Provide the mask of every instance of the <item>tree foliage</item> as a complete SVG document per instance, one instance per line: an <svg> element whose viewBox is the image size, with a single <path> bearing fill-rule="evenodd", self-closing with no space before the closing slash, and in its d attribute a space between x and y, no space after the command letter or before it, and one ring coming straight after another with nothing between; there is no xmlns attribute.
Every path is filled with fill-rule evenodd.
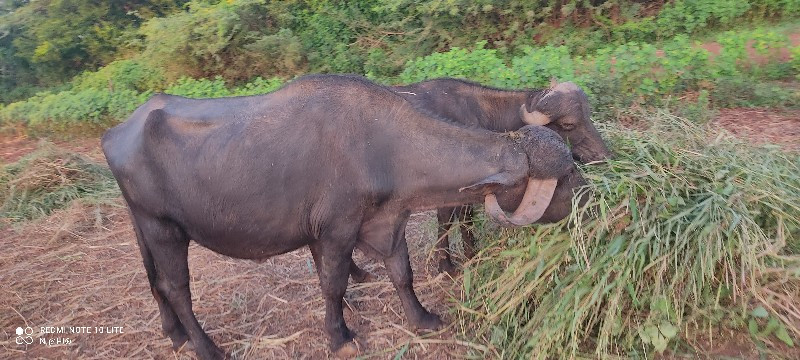
<svg viewBox="0 0 800 360"><path fill-rule="evenodd" d="M119 51L125 46L131 35L130 31L149 18L166 15L180 8L186 0L137 0L133 1L59 0L17 1L5 3L0 24L0 73L1 88L10 89L21 86L46 87L61 84L83 70L94 69L111 62L120 55Z"/></svg>

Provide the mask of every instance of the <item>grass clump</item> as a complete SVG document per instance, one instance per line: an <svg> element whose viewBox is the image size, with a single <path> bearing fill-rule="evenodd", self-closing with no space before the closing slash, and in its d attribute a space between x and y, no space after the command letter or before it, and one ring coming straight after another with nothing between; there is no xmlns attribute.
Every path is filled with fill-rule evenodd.
<svg viewBox="0 0 800 360"><path fill-rule="evenodd" d="M461 316L467 333L475 334L491 345L499 358L540 358L642 356L692 344L696 334L708 335L712 329L731 328L751 333L755 340L793 345L800 337L800 255L796 250L800 235L800 156L771 147L755 148L664 112L645 117L646 131L631 130L620 126L608 126L605 132L618 157L607 164L583 168L590 185L582 190L592 192L592 200L581 209L575 204L572 218L559 224L503 232L492 237L491 243L465 271L465 296ZM583 220L586 213L594 213L590 220Z"/></svg>
<svg viewBox="0 0 800 360"><path fill-rule="evenodd" d="M14 163L3 166L0 170L0 219L11 222L33 219L50 214L54 210L66 207L71 201L81 198L97 201L116 198L119 190L110 171L106 166L94 162L79 154L56 149L52 144L45 143L36 151Z"/></svg>

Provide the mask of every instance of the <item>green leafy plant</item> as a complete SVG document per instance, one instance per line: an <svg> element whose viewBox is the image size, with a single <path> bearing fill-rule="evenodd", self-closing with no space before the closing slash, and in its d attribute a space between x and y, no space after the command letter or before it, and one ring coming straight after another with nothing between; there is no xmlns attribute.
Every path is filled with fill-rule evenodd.
<svg viewBox="0 0 800 360"><path fill-rule="evenodd" d="M72 81L72 90L100 89L112 91L121 90L126 90L142 92L161 89L164 85L165 79L161 69L149 66L142 62L137 60L117 60L93 72L85 72L75 77Z"/></svg>
<svg viewBox="0 0 800 360"><path fill-rule="evenodd" d="M523 50L523 54L512 59L512 68L519 80L519 85L532 88L540 87L546 87L552 78L559 79L567 79L575 81L576 75L576 62L580 62L580 59L573 59L569 52L569 48L562 46L557 47L549 46L539 48L527 47Z"/></svg>
<svg viewBox="0 0 800 360"><path fill-rule="evenodd" d="M227 87L222 77L218 76L213 79L196 79L185 77L179 79L173 84L163 91L168 94L177 95L194 98L209 98L231 96L231 92Z"/></svg>
<svg viewBox="0 0 800 360"><path fill-rule="evenodd" d="M750 312L747 327L752 338L757 341L773 335L789 347L794 347L794 342L786 327L778 318L771 316L767 310L764 307L760 306L754 309Z"/></svg>
<svg viewBox="0 0 800 360"><path fill-rule="evenodd" d="M486 41L476 43L475 49L471 51L459 48L454 48L447 52L432 54L428 56L408 61L405 70L397 77L402 83L410 83L440 77L452 77L470 79L488 85L511 87L519 84L518 75L511 71L501 58L497 56L497 51L484 48Z"/></svg>
<svg viewBox="0 0 800 360"><path fill-rule="evenodd" d="M773 148L758 148L714 134L705 128L663 112L644 115L645 132L608 124L600 128L613 147L616 158L602 166L583 166L591 198L585 206L574 205L571 219L562 223L486 234L488 245L466 271L472 274L459 317L466 334L474 334L498 352L491 355L503 358L563 358L593 353L594 357L621 356L649 356L640 352L662 351L675 341L691 334L681 331L687 324L703 329L714 324L708 315L721 306L736 307L763 298L765 308L782 308L783 301L800 297L800 256L786 252L800 234L800 161L796 154L788 154ZM797 316L778 312L775 319L791 333L797 333Z"/></svg>

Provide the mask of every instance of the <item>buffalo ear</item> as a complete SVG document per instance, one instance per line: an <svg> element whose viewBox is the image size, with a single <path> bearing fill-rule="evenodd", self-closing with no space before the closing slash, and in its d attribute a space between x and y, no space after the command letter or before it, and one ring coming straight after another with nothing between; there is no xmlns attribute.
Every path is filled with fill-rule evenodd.
<svg viewBox="0 0 800 360"><path fill-rule="evenodd" d="M471 185L459 189L459 192L464 192L484 194L492 193L496 188L510 186L514 185L516 182L512 175L506 172L503 172L494 174Z"/></svg>

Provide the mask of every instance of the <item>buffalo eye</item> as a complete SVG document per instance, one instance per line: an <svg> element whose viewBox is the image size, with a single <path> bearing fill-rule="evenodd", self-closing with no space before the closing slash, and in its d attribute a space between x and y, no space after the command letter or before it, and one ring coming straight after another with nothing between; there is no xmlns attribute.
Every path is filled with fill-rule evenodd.
<svg viewBox="0 0 800 360"><path fill-rule="evenodd" d="M562 123L564 124L560 124L560 126L563 130L570 131L574 129L575 128L575 124L569 123Z"/></svg>

